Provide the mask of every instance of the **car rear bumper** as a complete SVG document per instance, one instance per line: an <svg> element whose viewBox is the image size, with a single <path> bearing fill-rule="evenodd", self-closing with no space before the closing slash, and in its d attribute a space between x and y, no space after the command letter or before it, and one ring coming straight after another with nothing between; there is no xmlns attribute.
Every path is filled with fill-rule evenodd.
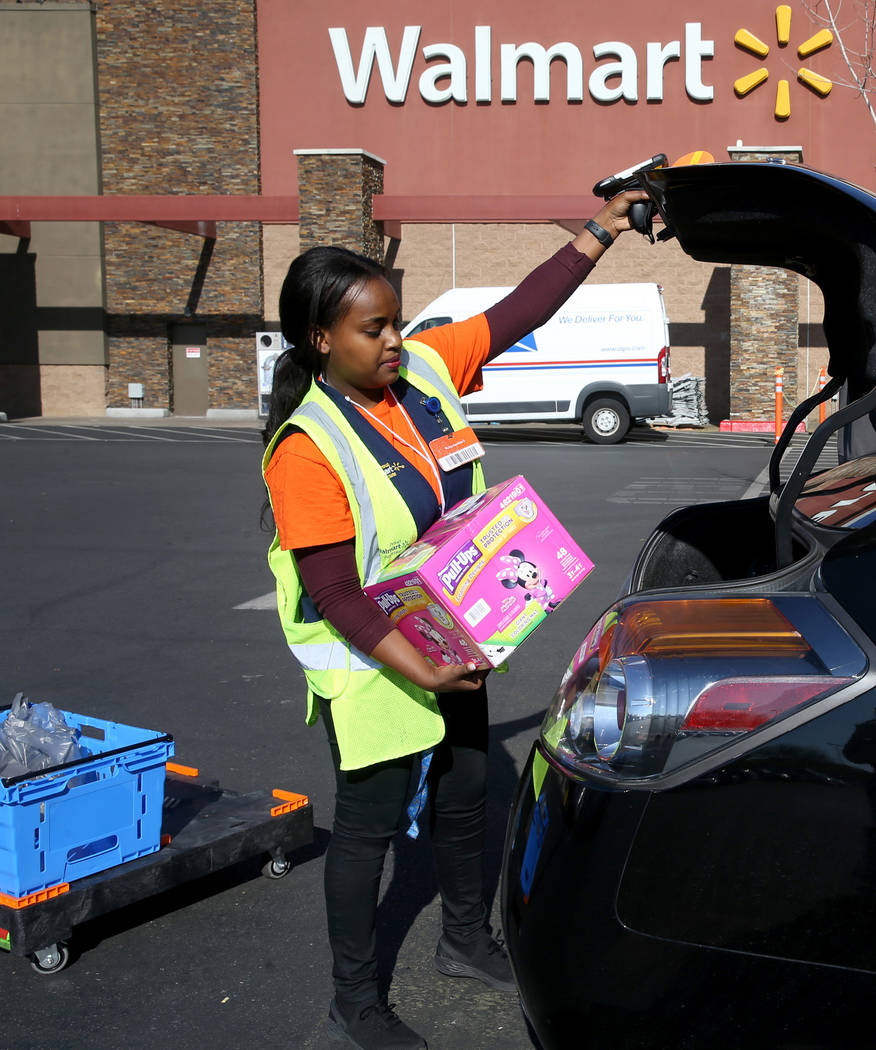
<svg viewBox="0 0 876 1050"><path fill-rule="evenodd" d="M813 1050L836 1050L855 1046L856 1025L865 1024L876 987L873 974L694 944L638 933L618 918L618 892L633 842L651 796L648 791L613 791L578 782L549 763L536 744L529 757L510 814L502 878L503 927L526 1015L544 1050L701 1048L715 1050L745 1046ZM662 908L657 893L652 908Z"/></svg>

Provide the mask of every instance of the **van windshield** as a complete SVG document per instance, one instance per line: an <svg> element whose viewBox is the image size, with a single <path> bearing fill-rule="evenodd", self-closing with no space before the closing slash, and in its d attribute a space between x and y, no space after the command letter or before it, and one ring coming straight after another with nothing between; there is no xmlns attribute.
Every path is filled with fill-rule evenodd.
<svg viewBox="0 0 876 1050"><path fill-rule="evenodd" d="M452 323L452 318L448 316L440 316L423 320L412 329L404 338L411 338L417 334L432 328Z"/></svg>

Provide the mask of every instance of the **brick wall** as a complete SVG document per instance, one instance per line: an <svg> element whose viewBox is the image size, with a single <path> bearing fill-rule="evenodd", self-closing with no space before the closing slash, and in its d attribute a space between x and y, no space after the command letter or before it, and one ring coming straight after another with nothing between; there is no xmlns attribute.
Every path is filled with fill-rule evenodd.
<svg viewBox="0 0 876 1050"><path fill-rule="evenodd" d="M731 326L730 333L732 368L730 419L770 420L775 414L775 370L778 365L784 368L785 416L795 406L797 390L798 303L798 277L789 271L765 267L734 265L731 269Z"/></svg>
<svg viewBox="0 0 876 1050"><path fill-rule="evenodd" d="M320 244L340 245L360 252L383 263L383 241L382 224L372 219L372 196L383 192L383 161L362 150L297 150L299 203L299 235L301 252Z"/></svg>
<svg viewBox="0 0 876 1050"><path fill-rule="evenodd" d="M670 324L673 376L690 373L704 377L708 417L713 424L728 418L772 418L776 365L785 367L785 401L791 407L815 388L817 374L826 357L820 323L822 307L819 289L788 271L751 267L710 266L687 257L675 241L653 246L640 236L626 235L600 261L590 282L656 282L662 285ZM402 317L407 321L450 286L513 285L572 236L554 224L406 224L400 242L388 242L386 262L402 302ZM381 256L366 246L365 205L368 196L361 151L307 152L299 155L300 250L317 243L340 243ZM293 233L277 230L270 236L277 249L265 252L266 282L273 289L268 314L276 319L276 290L297 247ZM731 342L740 360L731 358ZM761 153L740 159L762 159ZM731 383L731 368L739 369Z"/></svg>
<svg viewBox="0 0 876 1050"><path fill-rule="evenodd" d="M730 358L731 378L729 419L734 420L771 420L775 414L775 397L776 367L783 367L785 418L797 404L798 383L797 378L800 308L799 298L800 284L798 276L790 271L778 268L734 265L731 269L730 288ZM730 150L732 160L744 162L764 161L777 156L790 163L801 163L802 155L798 150L779 148L748 149L736 147Z"/></svg>
<svg viewBox="0 0 876 1050"><path fill-rule="evenodd" d="M135 0L104 0L97 8L97 54L103 193L154 194L178 193L259 194L258 98L254 0L215 0L210 5L184 0L169 6ZM254 334L262 325L261 236L259 223L220 223L215 245L209 246L199 237L143 225L111 223L105 225L106 300L110 371L108 406L127 406L127 382L144 382L145 407L169 407L168 329L170 324L192 318L207 325L210 407L256 408Z"/></svg>

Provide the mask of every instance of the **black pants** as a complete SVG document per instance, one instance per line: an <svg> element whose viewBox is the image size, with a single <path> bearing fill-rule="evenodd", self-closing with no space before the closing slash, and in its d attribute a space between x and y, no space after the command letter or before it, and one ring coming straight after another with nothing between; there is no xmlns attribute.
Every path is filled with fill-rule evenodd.
<svg viewBox="0 0 876 1050"><path fill-rule="evenodd" d="M340 1003L351 1008L377 1001L376 917L380 882L387 848L397 832L408 827L406 808L419 768L418 756L409 756L353 771L341 771L330 701L320 701L336 772L336 807L332 834L325 860L325 893L336 996ZM435 750L428 776L428 817L435 867L442 900L442 925L447 936L460 943L480 933L486 922L483 881L488 723L486 688L474 692L442 694L438 698L446 729L445 737Z"/></svg>

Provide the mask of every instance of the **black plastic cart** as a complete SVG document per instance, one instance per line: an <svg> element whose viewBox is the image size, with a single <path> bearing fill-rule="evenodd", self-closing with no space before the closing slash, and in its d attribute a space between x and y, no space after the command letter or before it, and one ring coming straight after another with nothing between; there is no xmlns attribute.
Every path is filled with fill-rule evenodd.
<svg viewBox="0 0 876 1050"><path fill-rule="evenodd" d="M249 859L263 858L262 874L270 878L282 878L293 868L292 852L313 842L313 810L307 796L283 791L258 791L244 795L194 781L187 769L168 762L162 817L161 850L47 891L25 906L0 901L0 945L12 954L31 958L33 968L40 974L53 974L63 969L71 959L68 944L77 925Z"/></svg>

